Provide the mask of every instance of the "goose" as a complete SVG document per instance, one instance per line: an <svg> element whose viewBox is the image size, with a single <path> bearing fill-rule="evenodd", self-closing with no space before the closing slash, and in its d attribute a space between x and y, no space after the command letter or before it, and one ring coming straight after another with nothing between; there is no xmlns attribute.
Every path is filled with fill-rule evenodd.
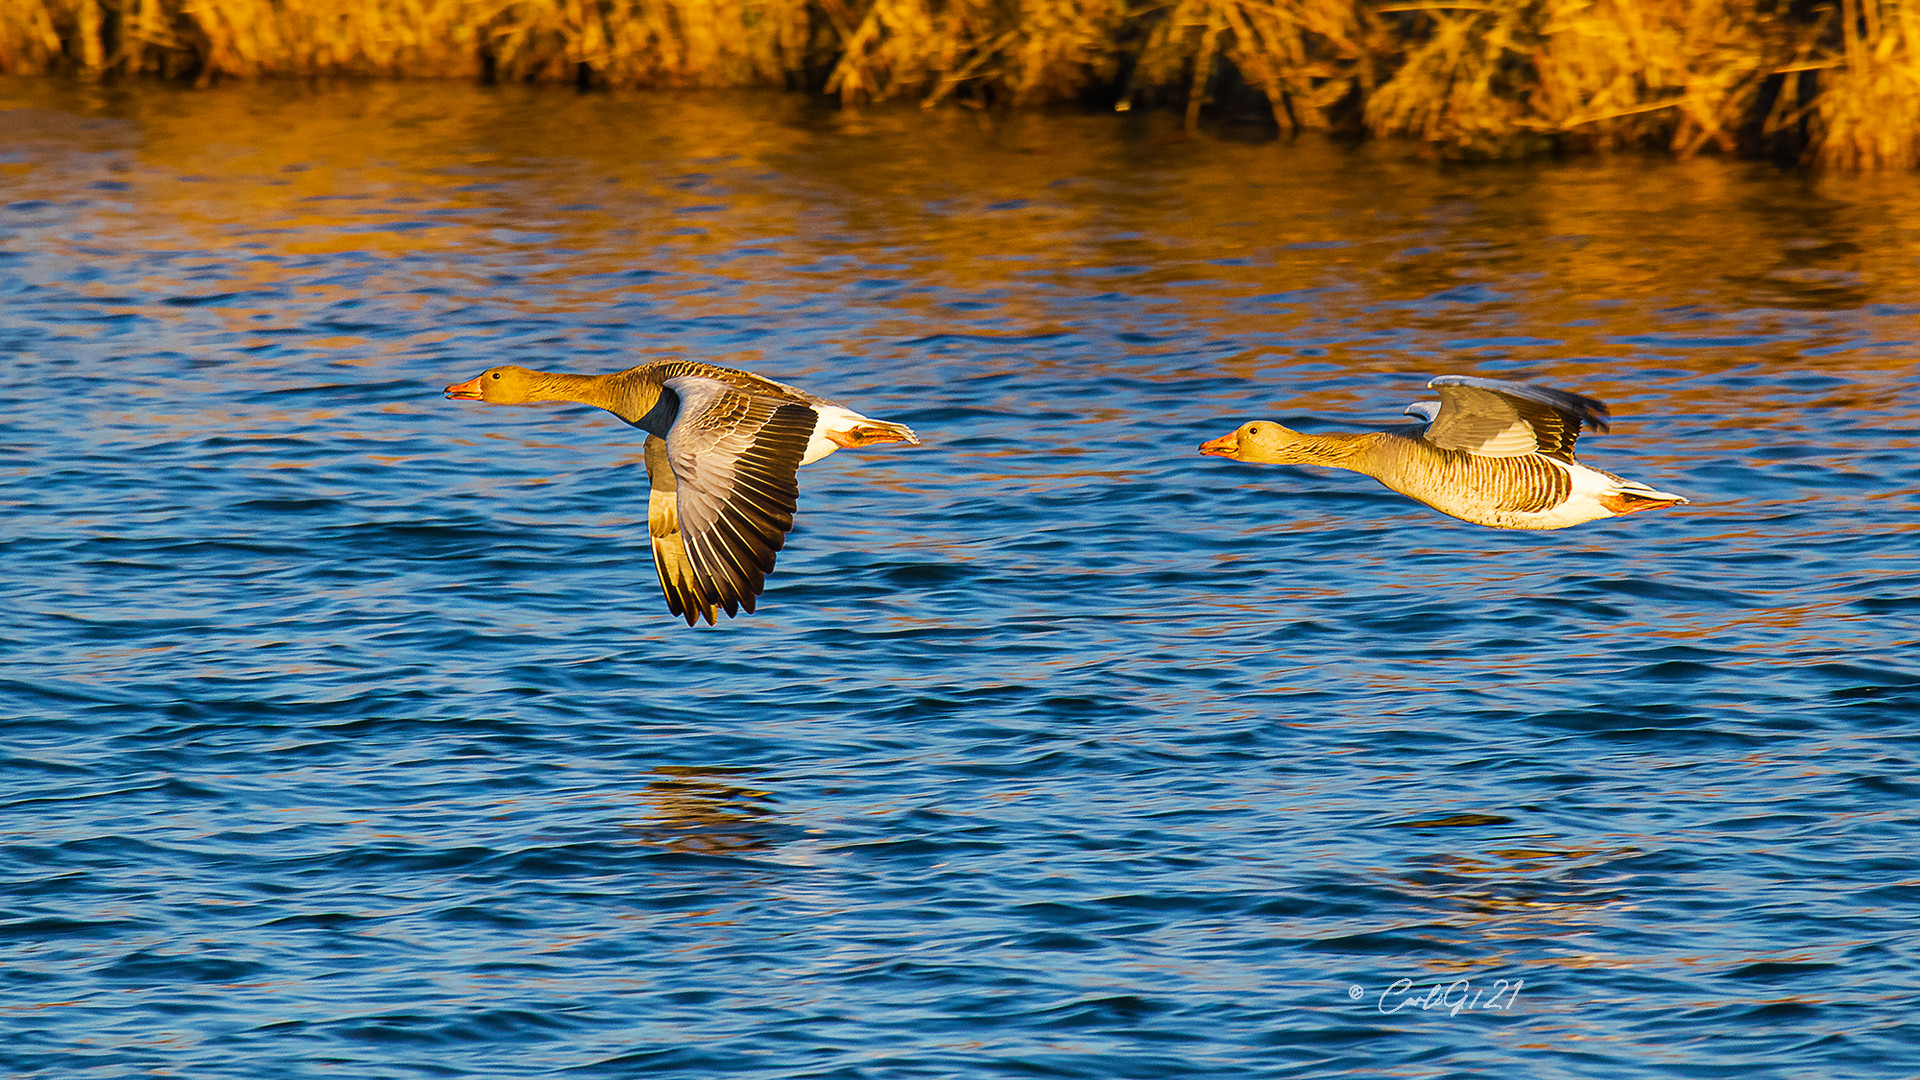
<svg viewBox="0 0 1920 1080"><path fill-rule="evenodd" d="M1428 383L1440 400L1413 403L1404 411L1418 423L1363 434L1306 434L1261 419L1199 446L1201 453L1251 463L1320 465L1365 473L1390 488L1460 520L1494 528L1547 530L1689 501L1685 498L1581 464L1573 455L1581 427L1607 432L1608 407L1594 398L1537 385L1460 375L1443 375Z"/></svg>
<svg viewBox="0 0 1920 1080"><path fill-rule="evenodd" d="M472 379L445 387L445 397L511 406L559 400L596 406L647 432L643 455L649 479L648 523L656 572L668 609L692 626L701 617L713 626L722 607L731 618L742 608L750 614L791 528L797 506L797 470L838 450L896 442L919 445L919 438L906 425L872 419L807 392L751 373L695 361L665 361L600 375L542 372L515 365L493 366Z"/></svg>

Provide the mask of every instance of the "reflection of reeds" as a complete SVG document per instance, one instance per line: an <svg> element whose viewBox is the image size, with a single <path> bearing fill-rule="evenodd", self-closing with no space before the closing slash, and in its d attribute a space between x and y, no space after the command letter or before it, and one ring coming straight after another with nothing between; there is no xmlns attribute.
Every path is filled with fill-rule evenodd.
<svg viewBox="0 0 1920 1080"><path fill-rule="evenodd" d="M1479 157L1629 145L1797 154L1839 167L1910 167L1920 164L1920 15L1907 0L1840 0L1835 4L1789 4L1781 0L7 0L0 4L0 71L217 77L340 74L468 77L615 86L810 86L854 103L897 97L982 104L1101 98L1126 109L1139 99L1183 104L1191 124L1214 99L1261 100L1280 128L1352 129L1420 138L1443 154Z"/></svg>

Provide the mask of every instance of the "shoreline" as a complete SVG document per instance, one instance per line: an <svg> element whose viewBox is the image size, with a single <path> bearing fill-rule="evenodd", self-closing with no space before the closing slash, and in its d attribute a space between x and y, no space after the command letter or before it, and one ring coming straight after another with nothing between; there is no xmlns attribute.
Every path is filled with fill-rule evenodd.
<svg viewBox="0 0 1920 1080"><path fill-rule="evenodd" d="M1305 129L1355 137L1412 139L1443 160L1515 159L1634 147L1687 156L1707 152L1849 170L1920 168L1920 14L1890 0L1843 0L1837 7L1773 14L1757 0L1599 0L1367 3L1350 0L1187 0L1140 11L1073 0L1030 0L1016 9L964 0L612 0L592 8L540 0L505 8L461 0L428 3L238 0L214 5L185 0L24 0L0 16L0 74L197 84L270 78L393 78L571 85L584 89L780 89L854 106L893 100L991 111L1067 102L1118 111L1153 109L1179 112L1188 128L1254 117L1281 135Z"/></svg>

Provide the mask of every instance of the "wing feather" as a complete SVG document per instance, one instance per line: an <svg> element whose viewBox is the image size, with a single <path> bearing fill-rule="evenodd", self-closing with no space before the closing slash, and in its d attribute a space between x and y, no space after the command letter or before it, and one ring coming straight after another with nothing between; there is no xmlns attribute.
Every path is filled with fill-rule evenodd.
<svg viewBox="0 0 1920 1080"><path fill-rule="evenodd" d="M1428 443L1443 450L1460 450L1481 457L1514 457L1537 453L1571 462L1581 426L1600 432L1608 431L1606 404L1586 396L1535 385L1469 376L1449 375L1435 378L1427 385L1440 393L1441 401L1423 436Z"/></svg>
<svg viewBox="0 0 1920 1080"><path fill-rule="evenodd" d="M664 380L664 385L680 396L681 408L666 436L666 454L678 482L676 508L693 581L707 605L724 608L731 617L743 606L750 614L794 520L798 494L796 473L819 417L810 405L758 396L748 389L689 373Z"/></svg>
<svg viewBox="0 0 1920 1080"><path fill-rule="evenodd" d="M684 617L690 627L703 616L710 626L717 621L717 608L706 596L695 578L678 521L676 484L664 440L649 435L645 444L645 461L650 483L648 522L656 573L670 612Z"/></svg>

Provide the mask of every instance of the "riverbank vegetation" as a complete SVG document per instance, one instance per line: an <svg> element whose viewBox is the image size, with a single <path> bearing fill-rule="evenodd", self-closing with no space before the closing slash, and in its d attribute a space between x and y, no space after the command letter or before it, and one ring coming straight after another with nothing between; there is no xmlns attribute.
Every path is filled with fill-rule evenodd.
<svg viewBox="0 0 1920 1080"><path fill-rule="evenodd" d="M1905 0L887 0L0 0L0 72L115 77L138 75L196 79L351 76L446 77L624 87L790 86L857 104L892 99L986 107L1067 101L1182 108L1191 126L1209 114L1257 110L1280 128L1416 137L1444 156L1479 158L1629 146L1661 146L1683 155L1712 150L1862 169L1920 166L1920 6Z"/></svg>

